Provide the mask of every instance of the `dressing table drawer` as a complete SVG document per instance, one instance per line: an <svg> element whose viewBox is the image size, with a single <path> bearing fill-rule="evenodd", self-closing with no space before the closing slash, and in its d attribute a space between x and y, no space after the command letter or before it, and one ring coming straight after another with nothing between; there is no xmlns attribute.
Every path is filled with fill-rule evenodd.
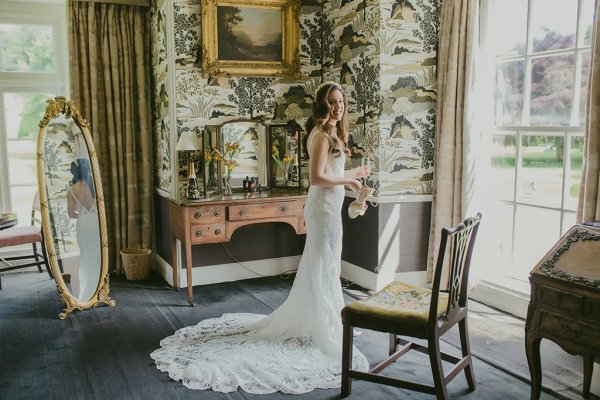
<svg viewBox="0 0 600 400"><path fill-rule="evenodd" d="M228 207L228 211L229 221L238 221L259 219L292 216L297 215L300 205L297 201L284 201L280 202L254 204L232 205Z"/></svg>
<svg viewBox="0 0 600 400"><path fill-rule="evenodd" d="M191 226L191 240L193 244L208 243L212 243L227 242L226 228L225 224L214 223L216 224L204 225L195 225Z"/></svg>
<svg viewBox="0 0 600 400"><path fill-rule="evenodd" d="M190 224L207 224L225 222L225 206L213 205L215 206L191 207L189 209L189 216Z"/></svg>

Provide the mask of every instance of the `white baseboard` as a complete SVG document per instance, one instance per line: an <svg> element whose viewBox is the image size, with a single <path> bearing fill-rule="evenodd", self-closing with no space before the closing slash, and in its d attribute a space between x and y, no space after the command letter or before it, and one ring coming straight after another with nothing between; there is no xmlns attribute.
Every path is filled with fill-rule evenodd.
<svg viewBox="0 0 600 400"><path fill-rule="evenodd" d="M234 281L246 279L257 278L264 276L275 276L289 271L293 271L297 269L300 261L300 255L293 256L242 262L243 266L237 263L222 264L198 267L192 268L192 286ZM157 272L173 287L172 270L171 265L157 255L156 260ZM188 286L187 279L187 274L185 269L181 269L178 274L179 282L178 287L185 288Z"/></svg>
<svg viewBox="0 0 600 400"><path fill-rule="evenodd" d="M475 283L474 288L469 297L484 304L497 308L521 318L525 318L527 313L527 308L529 303L530 297L528 294L509 289L508 287L498 285L486 280L480 280Z"/></svg>
<svg viewBox="0 0 600 400"><path fill-rule="evenodd" d="M341 263L341 277L359 285L367 289L372 290L378 290L377 274L346 261L342 260Z"/></svg>
<svg viewBox="0 0 600 400"><path fill-rule="evenodd" d="M249 271L237 263L231 263L192 268L192 275L193 285L200 285L249 279L264 276L275 276L288 271L296 270L299 264L301 256L285 257L242 262L245 267L255 272ZM341 264L341 277L357 284L367 289L376 291L381 289L391 281L375 273L343 260ZM417 285L426 285L426 272L407 272L395 274L394 279ZM160 256L156 255L156 271L173 287L172 270L171 265ZM179 288L187 288L187 277L185 268L180 270L179 277Z"/></svg>

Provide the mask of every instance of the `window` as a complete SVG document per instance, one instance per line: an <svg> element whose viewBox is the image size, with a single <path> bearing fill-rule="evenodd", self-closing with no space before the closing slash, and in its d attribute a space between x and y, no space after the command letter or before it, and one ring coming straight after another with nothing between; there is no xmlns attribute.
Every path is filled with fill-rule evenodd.
<svg viewBox="0 0 600 400"><path fill-rule="evenodd" d="M21 226L30 224L31 207L37 187L36 152L36 144L39 122L43 116L47 99L68 94L68 87L66 23L66 12L64 4L35 4L3 2L0 6L0 210L16 212Z"/></svg>
<svg viewBox="0 0 600 400"><path fill-rule="evenodd" d="M482 46L493 61L493 112L494 126L489 135L491 142L491 170L485 178L494 183L491 198L495 205L493 215L486 215L486 222L495 233L491 249L496 253L488 258L498 262L493 269L520 280L526 280L530 271L563 233L574 224L582 168L583 136L594 6L594 0L482 0Z"/></svg>

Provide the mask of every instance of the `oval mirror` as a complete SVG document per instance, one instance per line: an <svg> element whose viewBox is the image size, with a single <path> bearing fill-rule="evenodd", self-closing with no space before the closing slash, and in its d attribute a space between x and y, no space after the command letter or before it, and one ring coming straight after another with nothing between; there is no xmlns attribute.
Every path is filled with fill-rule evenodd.
<svg viewBox="0 0 600 400"><path fill-rule="evenodd" d="M42 224L49 260L59 293L66 304L66 309L58 315L63 320L75 309L82 310L103 303L113 307L116 303L109 296L108 253L104 204L98 163L87 122L81 115L72 101L67 101L65 97L58 97L48 101L44 117L41 122L37 145L37 168Z"/></svg>

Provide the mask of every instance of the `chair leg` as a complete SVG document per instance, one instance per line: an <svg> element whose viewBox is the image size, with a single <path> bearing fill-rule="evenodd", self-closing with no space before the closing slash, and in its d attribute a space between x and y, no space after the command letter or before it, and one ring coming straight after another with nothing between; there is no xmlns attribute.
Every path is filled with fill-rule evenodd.
<svg viewBox="0 0 600 400"><path fill-rule="evenodd" d="M462 355L464 357L468 356L471 358L469 363L464 370L467 381L470 391L474 391L476 386L471 355L469 338L468 331L468 327L467 320L466 316L463 320L459 321L459 329L461 345Z"/></svg>
<svg viewBox="0 0 600 400"><path fill-rule="evenodd" d="M39 259L36 242L35 244L35 241L32 245L35 262L38 263L37 266L39 272L41 273L42 271L41 265Z"/></svg>
<svg viewBox="0 0 600 400"><path fill-rule="evenodd" d="M448 400L448 395L447 390L445 382L440 350L439 337L435 337L428 340L428 352L430 360L436 394L438 400Z"/></svg>
<svg viewBox="0 0 600 400"><path fill-rule="evenodd" d="M389 334L389 350L388 352L390 356L396 352L397 348L397 338L396 334Z"/></svg>
<svg viewBox="0 0 600 400"><path fill-rule="evenodd" d="M353 347L353 327L347 323L343 323L343 332L342 355L342 365L341 388L341 397L348 397L351 393L351 379L349 376L349 372L352 367Z"/></svg>

